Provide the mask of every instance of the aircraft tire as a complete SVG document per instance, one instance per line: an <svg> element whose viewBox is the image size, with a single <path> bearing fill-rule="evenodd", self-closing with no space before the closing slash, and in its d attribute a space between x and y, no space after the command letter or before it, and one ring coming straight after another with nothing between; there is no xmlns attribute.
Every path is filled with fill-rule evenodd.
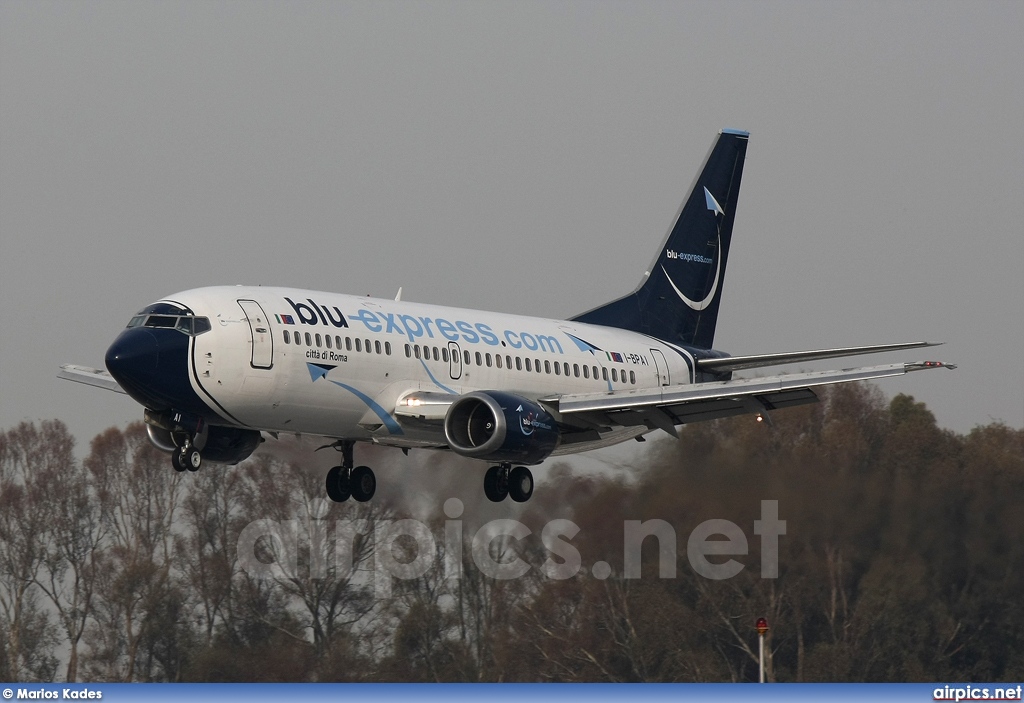
<svg viewBox="0 0 1024 703"><path fill-rule="evenodd" d="M508 495L514 501L520 503L526 502L532 495L534 488L534 482L532 473L526 466L519 466L510 471L508 479Z"/></svg>
<svg viewBox="0 0 1024 703"><path fill-rule="evenodd" d="M173 467L176 472L182 472L186 470L186 467L182 460L182 455L180 451L176 449L171 455L171 462Z"/></svg>
<svg viewBox="0 0 1024 703"><path fill-rule="evenodd" d="M351 491L351 497L358 502L367 502L372 498L375 492L376 485L376 481L374 473L369 467L364 466L360 466L353 469L350 477L349 484Z"/></svg>
<svg viewBox="0 0 1024 703"><path fill-rule="evenodd" d="M183 463L186 469L191 472L195 472L198 471L202 464L202 460L201 453L193 447L191 447L183 453Z"/></svg>
<svg viewBox="0 0 1024 703"><path fill-rule="evenodd" d="M493 502L502 502L508 495L508 482L504 475L504 467L498 466L492 466L487 471L484 478L484 491L487 498Z"/></svg>
<svg viewBox="0 0 1024 703"><path fill-rule="evenodd" d="M334 466L328 473L326 479L326 491L329 498L332 502L339 503L347 501L350 496L348 473L342 466Z"/></svg>

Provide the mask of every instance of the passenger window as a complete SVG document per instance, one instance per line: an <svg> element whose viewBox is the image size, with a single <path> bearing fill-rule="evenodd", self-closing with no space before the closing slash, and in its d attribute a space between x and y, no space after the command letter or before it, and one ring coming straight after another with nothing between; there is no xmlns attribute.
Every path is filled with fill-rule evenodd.
<svg viewBox="0 0 1024 703"><path fill-rule="evenodd" d="M410 345L409 344L405 344L405 354L407 358L411 358L412 356L412 349Z"/></svg>
<svg viewBox="0 0 1024 703"><path fill-rule="evenodd" d="M348 337L345 338L345 342L346 350L351 352L353 348L352 343L352 339Z"/></svg>
<svg viewBox="0 0 1024 703"><path fill-rule="evenodd" d="M321 335L318 332L315 336L316 344L317 347L323 346L322 345Z"/></svg>
<svg viewBox="0 0 1024 703"><path fill-rule="evenodd" d="M635 385L636 384L635 373L632 369L629 373L630 381L630 383Z"/></svg>
<svg viewBox="0 0 1024 703"><path fill-rule="evenodd" d="M589 378L589 367L585 365L582 368L584 378L587 379Z"/></svg>
<svg viewBox="0 0 1024 703"><path fill-rule="evenodd" d="M355 338L355 351L357 352L361 352L361 341L359 338Z"/></svg>
<svg viewBox="0 0 1024 703"><path fill-rule="evenodd" d="M492 365L492 359L490 354L486 352L485 357L485 362L487 367L491 367Z"/></svg>
<svg viewBox="0 0 1024 703"><path fill-rule="evenodd" d="M497 368L501 369L503 365L502 362L502 356L500 355L495 355L495 360Z"/></svg>
<svg viewBox="0 0 1024 703"><path fill-rule="evenodd" d="M580 377L580 369L578 364L573 364L573 368L574 376L578 378Z"/></svg>
<svg viewBox="0 0 1024 703"><path fill-rule="evenodd" d="M332 347L332 339L330 335L325 335L324 339L326 347L329 349L333 348Z"/></svg>
<svg viewBox="0 0 1024 703"><path fill-rule="evenodd" d="M389 356L392 354L392 350L390 342L385 342L384 346L386 355Z"/></svg>
<svg viewBox="0 0 1024 703"><path fill-rule="evenodd" d="M284 330L283 335L284 343L286 344L290 344L291 342L290 333L288 330Z"/></svg>
<svg viewBox="0 0 1024 703"><path fill-rule="evenodd" d="M570 371L568 362L564 362L563 365L564 371L565 376L569 376Z"/></svg>
<svg viewBox="0 0 1024 703"><path fill-rule="evenodd" d="M482 366L482 357L480 352L475 352L475 361L477 366Z"/></svg>
<svg viewBox="0 0 1024 703"><path fill-rule="evenodd" d="M294 337L294 344L298 346L301 346L301 336L299 332L295 332Z"/></svg>
<svg viewBox="0 0 1024 703"><path fill-rule="evenodd" d="M601 376L603 381L608 381L608 370L606 367L602 367L601 372Z"/></svg>
<svg viewBox="0 0 1024 703"><path fill-rule="evenodd" d="M468 350L464 352L464 362L467 366L471 364L471 356L469 351Z"/></svg>
<svg viewBox="0 0 1024 703"><path fill-rule="evenodd" d="M616 368L612 368L611 371L612 381L614 382L618 382L618 377Z"/></svg>
<svg viewBox="0 0 1024 703"><path fill-rule="evenodd" d="M510 355L506 355L506 368L511 369L512 367L512 362L511 357Z"/></svg>
<svg viewBox="0 0 1024 703"><path fill-rule="evenodd" d="M554 365L554 371L555 375L560 375L561 371L560 364L556 362ZM545 361L545 366L547 366L547 361Z"/></svg>
<svg viewBox="0 0 1024 703"><path fill-rule="evenodd" d="M521 358L517 356L515 360L516 366L516 370L519 371L523 371L522 360ZM527 365L529 365L529 359L527 359ZM529 370L528 366L526 370Z"/></svg>
<svg viewBox="0 0 1024 703"><path fill-rule="evenodd" d="M441 351L442 353L442 361L446 363L448 363L450 359L449 354L447 347L442 347Z"/></svg>
<svg viewBox="0 0 1024 703"><path fill-rule="evenodd" d="M308 332L304 334L306 346L312 346L312 342L310 332L309 334Z"/></svg>
<svg viewBox="0 0 1024 703"><path fill-rule="evenodd" d="M365 341L365 350L367 353L371 353L372 351L371 341L367 338Z"/></svg>
<svg viewBox="0 0 1024 703"><path fill-rule="evenodd" d="M340 336L335 336L335 344L336 348L340 351L343 347L343 344Z"/></svg>
<svg viewBox="0 0 1024 703"><path fill-rule="evenodd" d="M420 360L421 356L420 349L419 345L414 345L413 349L415 358Z"/></svg>
<svg viewBox="0 0 1024 703"><path fill-rule="evenodd" d="M379 356L382 352L382 348L381 344L379 340L375 340L374 345L375 351Z"/></svg>
<svg viewBox="0 0 1024 703"><path fill-rule="evenodd" d="M545 373L550 375L551 374L551 370L550 363L548 360L544 360L544 371ZM539 371L540 366L538 362L538 366L537 367Z"/></svg>

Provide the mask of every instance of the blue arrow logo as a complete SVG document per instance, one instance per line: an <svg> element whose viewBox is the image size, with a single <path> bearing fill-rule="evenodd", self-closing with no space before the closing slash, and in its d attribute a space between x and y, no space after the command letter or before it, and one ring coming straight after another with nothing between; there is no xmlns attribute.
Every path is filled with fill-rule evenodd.
<svg viewBox="0 0 1024 703"><path fill-rule="evenodd" d="M307 367L311 376L311 380L314 382L319 379L326 377L329 372L337 366L332 365L316 364L307 362Z"/></svg>

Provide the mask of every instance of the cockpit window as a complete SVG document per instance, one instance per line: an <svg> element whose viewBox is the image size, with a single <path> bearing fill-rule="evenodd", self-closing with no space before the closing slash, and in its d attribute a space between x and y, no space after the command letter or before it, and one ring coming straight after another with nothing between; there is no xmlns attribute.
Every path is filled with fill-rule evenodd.
<svg viewBox="0 0 1024 703"><path fill-rule="evenodd" d="M190 336L196 336L211 330L211 325L208 317L197 317L190 315L144 314L139 314L132 318L128 325L129 328L143 326L150 328L174 329Z"/></svg>
<svg viewBox="0 0 1024 703"><path fill-rule="evenodd" d="M176 326L178 318L166 315L150 315L146 321L145 326L155 328L172 328Z"/></svg>

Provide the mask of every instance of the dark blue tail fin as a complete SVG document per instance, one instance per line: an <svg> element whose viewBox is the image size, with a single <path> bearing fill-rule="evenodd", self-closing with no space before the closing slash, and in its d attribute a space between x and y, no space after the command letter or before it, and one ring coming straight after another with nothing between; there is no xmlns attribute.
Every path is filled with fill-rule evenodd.
<svg viewBox="0 0 1024 703"><path fill-rule="evenodd" d="M574 317L575 321L627 329L686 346L708 349L712 348L749 133L723 129L711 150L706 162L664 243L641 284L632 294Z"/></svg>

